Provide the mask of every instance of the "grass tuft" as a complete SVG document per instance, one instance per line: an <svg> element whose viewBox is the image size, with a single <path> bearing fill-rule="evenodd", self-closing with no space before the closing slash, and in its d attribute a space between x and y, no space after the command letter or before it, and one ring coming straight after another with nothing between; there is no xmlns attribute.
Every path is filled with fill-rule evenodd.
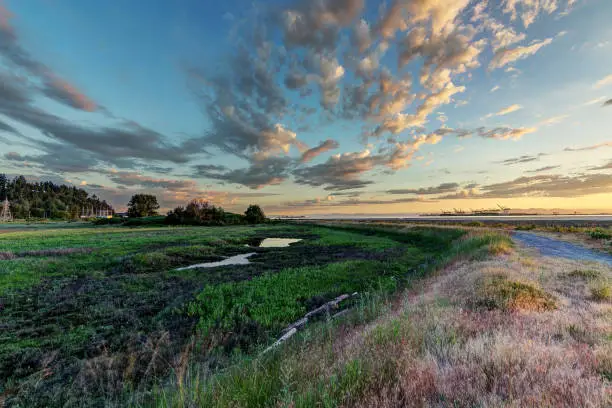
<svg viewBox="0 0 612 408"><path fill-rule="evenodd" d="M567 274L570 277L588 279L593 279L597 278L601 276L600 272L596 270L586 269L577 269Z"/></svg>
<svg viewBox="0 0 612 408"><path fill-rule="evenodd" d="M504 275L497 275L493 276L487 276L481 279L478 285L477 292L476 306L490 310L498 309L506 311L544 311L551 310L556 308L556 303L554 298L542 290L529 283L509 280Z"/></svg>
<svg viewBox="0 0 612 408"><path fill-rule="evenodd" d="M609 282L610 281L604 280L597 280L591 283L590 288L591 294L594 300L601 301L608 301L612 300L612 287Z"/></svg>

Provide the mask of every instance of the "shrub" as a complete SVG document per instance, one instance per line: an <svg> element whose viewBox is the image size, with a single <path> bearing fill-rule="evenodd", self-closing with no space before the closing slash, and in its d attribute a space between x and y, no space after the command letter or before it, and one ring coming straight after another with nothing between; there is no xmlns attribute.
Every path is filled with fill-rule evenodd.
<svg viewBox="0 0 612 408"><path fill-rule="evenodd" d="M609 282L604 280L600 280L602 281L597 281L592 283L590 288L593 298L598 301L608 301L612 299L612 288Z"/></svg>
<svg viewBox="0 0 612 408"><path fill-rule="evenodd" d="M575 270L567 274L570 277L582 278L587 279L593 279L597 278L601 275L599 271L593 270Z"/></svg>
<svg viewBox="0 0 612 408"><path fill-rule="evenodd" d="M555 309L556 305L554 298L545 292L531 284L517 281L512 281L501 275L484 277L479 284L477 290L477 298L475 303L477 307L483 307L487 309L543 311Z"/></svg>
<svg viewBox="0 0 612 408"><path fill-rule="evenodd" d="M605 240L612 239L612 232L604 230L604 229L599 228L589 232L589 234L592 239L596 239Z"/></svg>

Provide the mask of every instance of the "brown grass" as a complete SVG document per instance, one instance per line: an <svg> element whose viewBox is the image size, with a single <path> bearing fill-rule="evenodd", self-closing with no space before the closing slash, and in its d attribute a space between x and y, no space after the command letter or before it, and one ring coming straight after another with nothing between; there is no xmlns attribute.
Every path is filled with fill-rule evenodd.
<svg viewBox="0 0 612 408"><path fill-rule="evenodd" d="M336 367L351 358L360 358L374 375L361 396L346 400L346 406L373 407L429 407L448 406L471 407L525 406L604 407L611 402L609 381L612 370L612 350L610 342L609 306L591 302L588 291L567 281L568 270L584 269L584 265L573 262L528 256L524 252L480 262L463 264L422 286L422 293L407 293L403 307L359 332L344 338L334 345ZM485 291L504 307L472 309L477 282L485 282ZM323 350L309 350L302 358L313 361ZM598 274L610 274L610 270L602 266L592 266L588 270L596 270ZM321 375L323 367L310 367L311 375Z"/></svg>
<svg viewBox="0 0 612 408"><path fill-rule="evenodd" d="M22 251L15 253L8 251L0 251L0 260L10 260L15 259L21 257L36 256L40 257L51 256L62 256L76 254L90 253L94 250L91 248L84 248L59 248L38 250L34 250Z"/></svg>
<svg viewBox="0 0 612 408"><path fill-rule="evenodd" d="M16 257L14 253L9 251L0 251L0 260L8 260L15 259Z"/></svg>
<svg viewBox="0 0 612 408"><path fill-rule="evenodd" d="M319 406L374 407L612 407L612 332L611 328L612 304L593 300L586 277L572 271L591 271L600 278L610 277L612 270L604 266L538 256L537 252L522 249L506 252L493 249L494 256L482 261L459 263L435 276L419 282L376 321L362 326L341 326L322 340L300 343L288 343L271 366L260 361L230 374L229 380L213 383L206 393L195 391L194 380L183 379L184 371L176 370L179 381L189 395L179 401L189 407L189 399L213 406L229 406L212 401L222 397L238 406L248 406L239 394L259 395L266 388L281 383L283 389L275 406L300 407ZM495 307L476 306L482 298ZM266 370L274 371L275 363L280 374L259 374Z"/></svg>

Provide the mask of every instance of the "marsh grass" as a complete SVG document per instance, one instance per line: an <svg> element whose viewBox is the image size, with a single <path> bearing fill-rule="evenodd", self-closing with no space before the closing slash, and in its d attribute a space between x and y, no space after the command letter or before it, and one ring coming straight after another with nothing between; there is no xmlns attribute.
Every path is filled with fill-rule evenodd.
<svg viewBox="0 0 612 408"><path fill-rule="evenodd" d="M196 406L217 407L284 406L301 407L324 406L351 406L358 403L376 390L400 385L399 376L403 369L407 369L406 375L416 374L415 368L403 363L432 353L440 357L448 354L447 348L457 346L461 340L456 330L417 318L409 311L398 317L387 319L397 301L393 293L394 287L387 287L384 280L378 279L378 287L371 287L362 293L349 314L341 321L320 322L309 327L286 345L262 357L246 358L217 373L195 366L188 373L187 378L177 379L158 389L151 400L131 403L135 406L150 405L161 407ZM402 288L417 287L419 281L439 268L462 259L482 259L500 243L510 244L507 236L491 234L472 234L449 245L448 252L429 259L425 267L400 269L395 263L404 264L404 258L392 263L388 269L379 269L395 273L394 282L398 282L397 271L409 272L410 278L403 282ZM354 285L369 270L362 265L339 264L329 271L332 276L343 277L347 267L353 268L354 281L349 284ZM410 377L417 391L423 393L429 377ZM294 292L310 285L298 279L295 287L284 287L280 292ZM437 304L442 308L450 307L450 303L442 298ZM399 350L404 346L416 350L406 355ZM370 323L383 318L384 323L369 328ZM200 303L206 299L211 305L216 303L211 296L201 298ZM355 330L365 330L364 335L356 337ZM307 278L308 271L300 271L298 275ZM240 291L242 298L253 298ZM272 299L277 295L266 292ZM353 290L355 286L350 286L344 290ZM231 298L226 292L223 299ZM319 278L326 280L324 272ZM406 307L411 310L410 301Z"/></svg>

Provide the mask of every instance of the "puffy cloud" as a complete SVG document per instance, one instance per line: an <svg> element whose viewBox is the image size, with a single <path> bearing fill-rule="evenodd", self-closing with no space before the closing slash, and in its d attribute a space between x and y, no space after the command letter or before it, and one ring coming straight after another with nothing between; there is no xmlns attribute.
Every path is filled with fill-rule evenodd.
<svg viewBox="0 0 612 408"><path fill-rule="evenodd" d="M562 0L504 0L503 6L504 4L503 12L511 15L511 20L521 19L526 29L530 25L535 21L539 14L544 13L551 14L561 9ZM567 0L565 3L566 5L564 13L568 13L575 0Z"/></svg>
<svg viewBox="0 0 612 408"><path fill-rule="evenodd" d="M397 31L406 31L410 25L427 21L431 21L431 27L434 34L451 31L454 27L454 22L461 12L468 4L470 0L455 0L451 3L446 0L420 0L416 1L404 0L396 0L391 7L383 17L378 28L384 38L388 38L393 37Z"/></svg>
<svg viewBox="0 0 612 408"><path fill-rule="evenodd" d="M497 91L502 88L498 85L494 86L490 91L492 93Z"/></svg>
<svg viewBox="0 0 612 408"><path fill-rule="evenodd" d="M612 142L605 142L598 144L589 146L581 147L573 148L575 147L568 147L563 150L565 151L571 152L582 151L587 151L594 150L605 147L612 147Z"/></svg>
<svg viewBox="0 0 612 408"><path fill-rule="evenodd" d="M381 124L377 127L373 133L374 136L379 136L386 132L397 134L402 132L407 129L414 127L425 125L428 116L436 110L440 106L451 102L452 96L465 90L465 86L456 86L451 82L438 92L432 93L426 96L423 102L416 110L416 114L409 114L399 113L391 117L384 119Z"/></svg>
<svg viewBox="0 0 612 408"><path fill-rule="evenodd" d="M403 42L399 59L400 66L406 65L419 55L424 59L420 77L421 84L434 91L441 89L451 81L453 75L461 74L480 65L478 59L484 45L483 41L472 42L473 38L476 33L473 29L462 28L449 33L439 34L428 34L426 27L418 27L411 30Z"/></svg>
<svg viewBox="0 0 612 408"><path fill-rule="evenodd" d="M489 70L500 68L514 62L528 57L535 54L543 47L552 43L552 37L541 41L534 41L531 45L527 46L512 48L502 48L497 51L489 64Z"/></svg>
<svg viewBox="0 0 612 408"><path fill-rule="evenodd" d="M612 84L612 75L608 75L595 83L593 86L594 89L599 89L609 85Z"/></svg>
<svg viewBox="0 0 612 408"><path fill-rule="evenodd" d="M366 51L371 45L373 41L372 36L371 30L369 24L365 20L361 19L354 27L351 39L355 47L362 53Z"/></svg>
<svg viewBox="0 0 612 408"><path fill-rule="evenodd" d="M364 0L318 0L316 1L303 1L298 8L286 10L282 15L282 25L285 43L291 46L303 46L318 50L334 48L339 27L346 26L356 19L363 8Z"/></svg>
<svg viewBox="0 0 612 408"><path fill-rule="evenodd" d="M316 146L302 153L301 162L304 163L309 162L321 154L327 151L339 148L339 143L332 139L328 139Z"/></svg>
<svg viewBox="0 0 612 408"><path fill-rule="evenodd" d="M317 69L317 73L308 76L318 83L321 91L321 105L326 109L334 109L340 98L340 92L339 83L345 74L345 70L343 66L339 64L338 60L334 57L318 53L311 54L309 63Z"/></svg>

